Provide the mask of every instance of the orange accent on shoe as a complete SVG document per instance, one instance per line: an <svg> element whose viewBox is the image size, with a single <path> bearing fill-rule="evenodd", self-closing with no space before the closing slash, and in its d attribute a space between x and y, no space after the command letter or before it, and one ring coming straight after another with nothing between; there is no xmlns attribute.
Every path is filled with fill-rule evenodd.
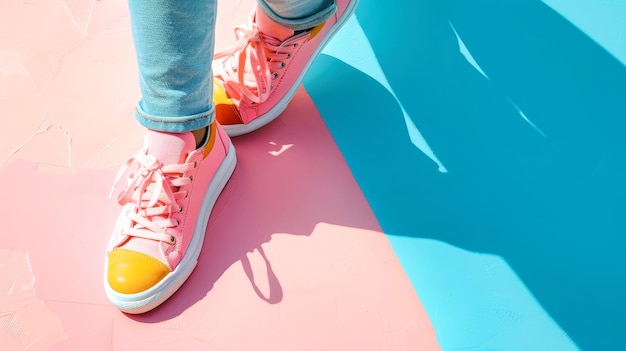
<svg viewBox="0 0 626 351"><path fill-rule="evenodd" d="M159 283L171 270L161 261L149 255L139 252L123 249L116 249L110 252L108 259L108 264L107 277L110 287L118 293L127 294L139 293L147 290Z"/></svg>
<svg viewBox="0 0 626 351"><path fill-rule="evenodd" d="M216 118L221 125L235 125L244 123L240 113L236 105L233 101L228 95L221 84L214 83L213 100L215 105L216 113Z"/></svg>
<svg viewBox="0 0 626 351"><path fill-rule="evenodd" d="M209 126L209 139L204 147L204 151L203 158L205 158L209 155L212 150L214 146L217 135L217 127L215 122Z"/></svg>
<svg viewBox="0 0 626 351"><path fill-rule="evenodd" d="M309 38L310 40L314 38L323 28L326 23L327 22L324 22L312 28L310 33Z"/></svg>

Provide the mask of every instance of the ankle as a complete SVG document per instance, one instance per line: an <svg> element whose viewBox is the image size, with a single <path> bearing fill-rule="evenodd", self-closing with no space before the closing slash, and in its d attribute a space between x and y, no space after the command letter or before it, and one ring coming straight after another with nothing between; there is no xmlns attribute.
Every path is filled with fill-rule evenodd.
<svg viewBox="0 0 626 351"><path fill-rule="evenodd" d="M196 149L200 148L202 146L206 143L206 141L208 138L209 130L209 126L194 130L193 129L192 133L194 136L196 143Z"/></svg>

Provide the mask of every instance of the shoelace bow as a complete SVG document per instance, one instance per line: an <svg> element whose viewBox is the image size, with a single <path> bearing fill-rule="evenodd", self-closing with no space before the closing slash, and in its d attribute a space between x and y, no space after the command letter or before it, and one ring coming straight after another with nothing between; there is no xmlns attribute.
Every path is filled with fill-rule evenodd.
<svg viewBox="0 0 626 351"><path fill-rule="evenodd" d="M172 243L176 241L174 237L165 233L165 228L173 228L179 225L178 220L169 217L174 212L182 212L183 208L178 202L187 196L187 192L178 190L183 186L191 183L191 177L184 176L185 172L195 167L194 163L163 165L153 156L144 154L138 154L128 159L118 173L113 185L110 197L121 177L134 167L138 167L135 171L128 174L128 186L125 191L119 193L117 200L121 206L131 203L135 204L134 211L129 211L127 215L134 225L122 229L122 235L138 237Z"/></svg>
<svg viewBox="0 0 626 351"><path fill-rule="evenodd" d="M264 34L260 32L257 24L252 21L246 26L235 27L236 43L229 48L215 54L214 60L220 64L214 65L215 76L222 81L225 89L229 96L238 99L244 97L256 104L267 100L273 87L271 81L279 76L277 71L285 66L285 60L291 57L293 51L298 43L289 44Z"/></svg>

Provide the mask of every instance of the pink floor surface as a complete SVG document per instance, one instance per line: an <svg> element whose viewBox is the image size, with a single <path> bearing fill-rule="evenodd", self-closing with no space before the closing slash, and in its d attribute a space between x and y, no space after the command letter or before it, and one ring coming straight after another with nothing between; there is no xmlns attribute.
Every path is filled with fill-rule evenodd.
<svg viewBox="0 0 626 351"><path fill-rule="evenodd" d="M289 107L278 120L257 133L233 140L238 153L238 167L213 211L199 265L185 285L166 303L150 313L137 316L124 315L109 303L103 292L104 250L118 210L116 202L107 198L118 165L140 147L144 133L131 116L139 94L127 11L125 0L59 1L35 0L4 2L0 5L0 111L5 128L0 129L0 240L0 345L2 350L173 350L439 350L432 325L402 268L308 94L302 87ZM217 46L223 46L232 38L231 25L245 20L253 0L221 4Z"/></svg>

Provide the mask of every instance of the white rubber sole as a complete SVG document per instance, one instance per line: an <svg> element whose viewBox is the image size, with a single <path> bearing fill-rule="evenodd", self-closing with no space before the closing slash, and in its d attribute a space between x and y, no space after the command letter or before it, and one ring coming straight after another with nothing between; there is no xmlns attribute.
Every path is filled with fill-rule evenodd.
<svg viewBox="0 0 626 351"><path fill-rule="evenodd" d="M338 21L329 31L317 47L298 76L294 83L283 97L268 111L247 124L226 125L222 125L225 132L231 137L238 136L252 132L266 125L278 117L287 107L289 103L295 95L304 77L312 64L327 44L342 27L353 14L357 6L358 1L351 1Z"/></svg>
<svg viewBox="0 0 626 351"><path fill-rule="evenodd" d="M113 304L123 312L131 314L139 314L152 310L164 302L176 292L188 278L196 266L201 250L209 217L218 198L231 176L236 166L236 152L231 142L228 153L216 173L205 194L197 219L193 237L184 256L174 271L170 272L163 280L153 287L143 292L135 294L121 294L115 291L109 286L107 278L108 256L105 260L105 266L104 283L106 295Z"/></svg>

